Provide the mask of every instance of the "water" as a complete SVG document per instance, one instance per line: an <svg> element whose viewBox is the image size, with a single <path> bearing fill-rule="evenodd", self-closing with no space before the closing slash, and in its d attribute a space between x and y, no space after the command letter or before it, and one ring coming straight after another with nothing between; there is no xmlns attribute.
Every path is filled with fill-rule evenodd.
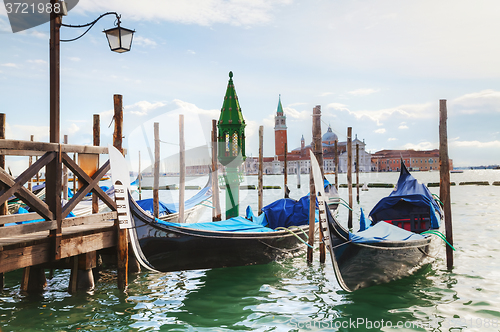
<svg viewBox="0 0 500 332"><path fill-rule="evenodd" d="M414 275L391 283L349 293L342 291L335 279L329 256L325 265L319 264L317 251L313 265L306 264L305 254L267 265L159 274L144 272L129 276L129 289L124 293L117 290L115 270L103 270L92 294L81 292L73 296L67 293L69 270L56 270L44 294L27 296L20 293L21 270L5 274L6 286L0 297L0 331L209 331L318 331L500 331L500 242L499 238L500 186L456 186L451 188L455 251L455 266L452 272L446 270L443 250L440 258ZM469 171L451 175L451 181L500 181L500 171ZM367 213L381 197L387 195L391 189L373 189L360 193L360 204L355 203L355 219L361 206ZM360 174L360 182L396 183L397 173L370 174ZM296 176L289 176L291 196L297 199L308 191L308 175L301 177L302 189L296 189ZM241 191L242 207L250 203L257 210L257 190ZM413 176L425 183L439 181L439 172L415 172ZM282 190L264 190L264 201L269 202L282 196ZM283 180L280 176L265 176L264 185L281 185ZM207 178L196 178L189 183L203 186ZM162 199L179 194L173 191L162 193ZM256 177L247 177L244 183L257 184ZM347 200L347 189L340 189L341 196ZM341 220L346 220L346 209L342 209ZM346 183L345 175L341 175L339 183ZM431 188L432 193L438 193L438 188ZM187 191L187 197L196 191ZM332 182L334 176L327 176Z"/></svg>

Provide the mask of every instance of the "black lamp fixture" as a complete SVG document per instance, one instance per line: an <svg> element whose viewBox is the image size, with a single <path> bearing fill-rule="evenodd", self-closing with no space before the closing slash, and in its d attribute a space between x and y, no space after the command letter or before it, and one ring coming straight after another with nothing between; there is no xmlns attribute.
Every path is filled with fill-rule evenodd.
<svg viewBox="0 0 500 332"><path fill-rule="evenodd" d="M117 27L109 29L103 31L106 35L111 50L115 52L120 53L130 51L133 37L135 30L131 30L120 26L120 20L117 16Z"/></svg>
<svg viewBox="0 0 500 332"><path fill-rule="evenodd" d="M82 25L73 25L61 24L61 26L73 28L78 28L89 27L83 34L78 37L72 39L66 40L61 40L61 42L67 42L76 40L82 37L103 17L109 15L115 15L116 19L115 23L116 27L108 29L103 31L106 35L110 49L115 52L122 53L130 51L133 37L135 30L133 30L121 27L120 15L115 12L107 12L98 17L95 21Z"/></svg>

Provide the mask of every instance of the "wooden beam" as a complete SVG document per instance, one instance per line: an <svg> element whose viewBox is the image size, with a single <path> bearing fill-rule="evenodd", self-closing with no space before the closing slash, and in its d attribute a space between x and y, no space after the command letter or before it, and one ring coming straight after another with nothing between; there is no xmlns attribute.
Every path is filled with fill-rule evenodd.
<svg viewBox="0 0 500 332"><path fill-rule="evenodd" d="M323 149L321 138L321 106L317 105L313 110L313 126L312 130L313 140L313 147L312 145L314 155L317 159L320 166L321 172L321 177L323 180L324 176ZM324 263L326 255L325 251L325 247L323 241L323 232L320 226L319 239L319 257L320 263ZM317 193L320 188L314 188L314 183L312 186L315 190L314 189L315 198ZM314 199L314 204L316 201Z"/></svg>
<svg viewBox="0 0 500 332"><path fill-rule="evenodd" d="M259 130L259 159L258 180L258 212L259 216L262 212L263 204L263 135L264 127L260 125Z"/></svg>
<svg viewBox="0 0 500 332"><path fill-rule="evenodd" d="M23 140L5 140L0 142L0 151L6 155L17 155L17 151L24 151L25 155L40 155L44 152L58 152L60 151L66 153L76 153L99 154L108 154L108 150L107 147L90 146L82 145L76 145L70 144L61 146L57 143L38 142L34 142Z"/></svg>
<svg viewBox="0 0 500 332"><path fill-rule="evenodd" d="M63 163L74 173L74 177L78 176L79 180L86 182L78 192L74 194L73 198L63 207L63 214L67 215L89 192L95 193L110 209L115 210L116 206L115 202L98 186L100 179L109 171L110 167L109 160L91 177L86 174L67 154L63 154Z"/></svg>
<svg viewBox="0 0 500 332"><path fill-rule="evenodd" d="M347 134L347 178L348 186L349 206L350 208L348 214L348 229L352 231L353 225L353 215L352 210L353 206L352 187L352 127L348 127Z"/></svg>
<svg viewBox="0 0 500 332"><path fill-rule="evenodd" d="M5 202L13 195L21 189L27 181L28 181L44 166L50 163L55 157L55 153L47 153L33 164L32 167L26 170L14 180L6 171L0 168L0 182L8 186L9 188L0 192L0 204Z"/></svg>
<svg viewBox="0 0 500 332"><path fill-rule="evenodd" d="M159 178L160 156L160 151L159 128L159 123L155 121L154 126L154 175L153 198L153 216L157 219L159 216Z"/></svg>

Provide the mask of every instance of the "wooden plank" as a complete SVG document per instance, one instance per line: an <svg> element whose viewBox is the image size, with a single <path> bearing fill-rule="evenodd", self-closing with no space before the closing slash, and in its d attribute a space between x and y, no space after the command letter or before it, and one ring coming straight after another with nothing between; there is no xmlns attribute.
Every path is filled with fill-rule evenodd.
<svg viewBox="0 0 500 332"><path fill-rule="evenodd" d="M41 219L41 216L35 212L31 212L31 213L18 214L8 215L0 215L0 225L4 225L4 224L17 222L28 221L39 219ZM0 229L0 233L1 235L1 231Z"/></svg>
<svg viewBox="0 0 500 332"><path fill-rule="evenodd" d="M61 258L64 258L78 255L106 248L112 247L116 244L116 240L115 229L110 228L105 231L87 235L68 238L63 238L61 241Z"/></svg>
<svg viewBox="0 0 500 332"><path fill-rule="evenodd" d="M37 244L30 246L26 247L22 247L10 250L5 250L0 253L0 272L3 273L10 271L15 270L26 267L40 264L45 263L50 261L51 247L50 242L46 241L46 242Z"/></svg>
<svg viewBox="0 0 500 332"><path fill-rule="evenodd" d="M61 152L68 153L77 153L100 154L108 154L108 150L107 147L90 146L82 145L73 145L75 144L62 145L60 149L58 143L36 142L27 141L23 140L5 140L0 143L0 151L5 151L4 155L13 155L12 151L13 152L17 150L20 151L24 151L24 153L32 153L28 151L33 151L34 155L38 155L41 151L48 152L58 152L61 148Z"/></svg>

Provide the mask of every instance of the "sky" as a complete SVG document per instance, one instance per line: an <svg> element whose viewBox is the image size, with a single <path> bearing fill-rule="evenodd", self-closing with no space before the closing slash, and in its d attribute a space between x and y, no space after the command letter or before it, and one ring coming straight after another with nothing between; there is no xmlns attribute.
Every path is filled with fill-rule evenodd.
<svg viewBox="0 0 500 332"><path fill-rule="evenodd" d="M274 155L274 117L280 96L287 119L289 149L299 147L302 134L308 144L312 138L311 114L315 105L321 105L323 134L331 126L341 141L346 141L347 127L352 127L353 134L366 141L366 151L373 152L385 149L436 149L439 143L439 99L447 99L449 154L455 167L500 164L500 3L495 0L424 0L416 1L378 0L147 0L141 1L119 0L81 0L62 22L75 25L91 22L104 12L115 11L122 15L122 26L136 30L130 52L120 54L110 51L103 31L114 26L113 16L104 17L80 40L61 44L61 135L68 135L72 144L92 144L92 114L101 114L101 145L110 144L112 135L113 94L123 94L124 110L124 142L132 168L137 169L140 150L142 167L149 166L154 122L159 122L162 158L178 151L178 114L185 115L186 148L208 144L212 119L218 119L231 70L246 124L246 156L258 156L258 127L264 125L264 155ZM7 114L7 138L27 140L34 134L37 141L49 141L49 23L13 34L4 6L0 6L0 111ZM83 31L62 27L61 38L68 39L78 36ZM6 163L16 170L26 163L26 158L9 158Z"/></svg>

